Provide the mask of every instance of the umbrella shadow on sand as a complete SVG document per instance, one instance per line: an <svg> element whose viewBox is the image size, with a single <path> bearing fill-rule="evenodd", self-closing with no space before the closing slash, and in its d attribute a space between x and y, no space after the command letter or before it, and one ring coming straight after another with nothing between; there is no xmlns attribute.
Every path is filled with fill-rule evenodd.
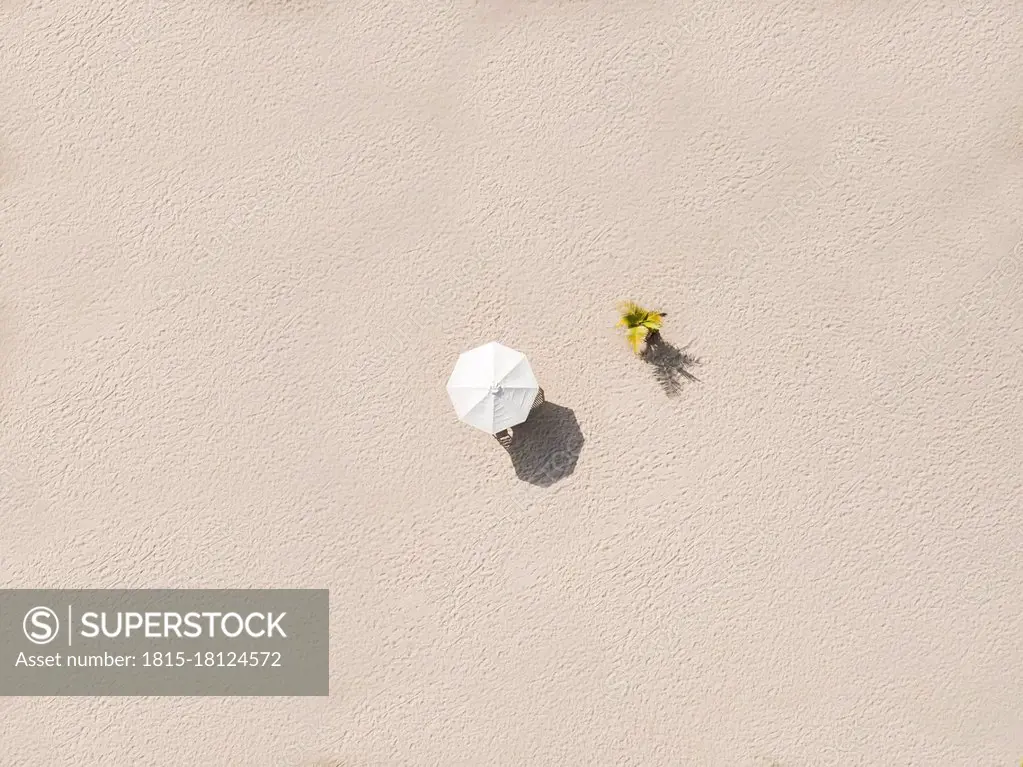
<svg viewBox="0 0 1023 767"><path fill-rule="evenodd" d="M525 422L514 427L511 439L501 442L510 457L518 478L535 486L548 487L573 473L585 440L574 412L570 409L544 400L535 407Z"/></svg>
<svg viewBox="0 0 1023 767"><path fill-rule="evenodd" d="M688 346L680 348L664 340L660 333L655 332L650 335L645 349L642 354L642 359L653 367L654 377L669 397L674 397L680 394L685 381L699 382L698 378L693 374L692 369L701 364L701 360L688 352Z"/></svg>

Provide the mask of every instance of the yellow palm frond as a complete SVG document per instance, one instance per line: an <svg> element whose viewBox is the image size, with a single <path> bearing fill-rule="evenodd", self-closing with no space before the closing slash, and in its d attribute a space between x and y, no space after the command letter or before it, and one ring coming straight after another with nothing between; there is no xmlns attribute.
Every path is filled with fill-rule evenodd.
<svg viewBox="0 0 1023 767"><path fill-rule="evenodd" d="M626 334L626 338L630 345L634 353L639 354L646 339L650 331L642 325L638 325L629 328Z"/></svg>

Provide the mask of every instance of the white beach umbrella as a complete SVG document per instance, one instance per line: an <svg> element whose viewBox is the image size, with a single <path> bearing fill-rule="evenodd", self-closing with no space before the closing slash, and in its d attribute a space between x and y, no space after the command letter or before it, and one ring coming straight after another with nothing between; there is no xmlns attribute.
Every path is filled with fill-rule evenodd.
<svg viewBox="0 0 1023 767"><path fill-rule="evenodd" d="M491 434L495 434L525 421L540 387L524 354L495 342L491 342L460 354L447 385L447 390L459 418L467 423Z"/></svg>

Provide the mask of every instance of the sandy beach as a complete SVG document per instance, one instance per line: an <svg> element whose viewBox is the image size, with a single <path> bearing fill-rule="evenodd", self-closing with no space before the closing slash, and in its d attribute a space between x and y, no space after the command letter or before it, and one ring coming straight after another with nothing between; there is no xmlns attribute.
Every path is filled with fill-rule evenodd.
<svg viewBox="0 0 1023 767"><path fill-rule="evenodd" d="M330 697L0 697L0 764L57 767L389 767L410 766L1011 767L1023 760L1023 395L1023 6L1016 0L594 2L590 0L437 2L0 0L0 588L330 588ZM459 353L494 339L526 354L547 398L516 455L456 418L444 386ZM699 358L698 379L664 380L614 329L621 299L665 311L664 341Z"/></svg>

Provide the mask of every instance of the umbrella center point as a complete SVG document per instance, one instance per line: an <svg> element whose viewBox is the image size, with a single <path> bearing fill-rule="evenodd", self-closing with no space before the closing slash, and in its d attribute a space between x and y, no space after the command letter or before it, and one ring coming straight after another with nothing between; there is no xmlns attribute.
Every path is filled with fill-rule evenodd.
<svg viewBox="0 0 1023 767"><path fill-rule="evenodd" d="M490 394L497 394L501 392L503 388L500 384L493 384L490 388Z"/></svg>

